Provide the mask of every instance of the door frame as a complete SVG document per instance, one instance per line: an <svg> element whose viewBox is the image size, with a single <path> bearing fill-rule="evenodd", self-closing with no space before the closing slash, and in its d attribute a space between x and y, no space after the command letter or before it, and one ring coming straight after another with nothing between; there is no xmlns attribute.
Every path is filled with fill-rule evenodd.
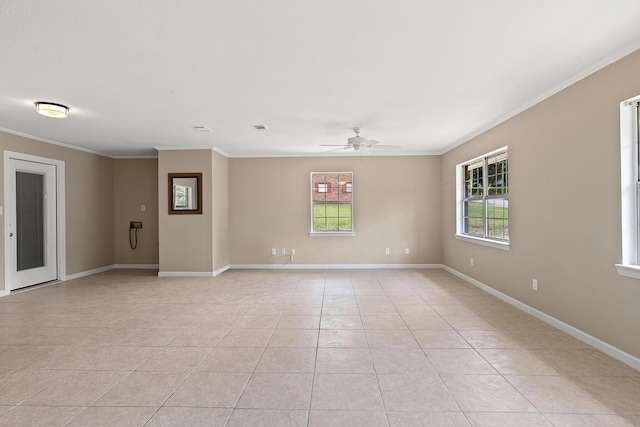
<svg viewBox="0 0 640 427"><path fill-rule="evenodd" d="M4 150L4 213L0 212L4 217L4 287L0 291L0 296L8 295L10 292L9 280L10 281L9 267L10 258L11 244L12 240L5 234L9 227L6 211L8 205L13 202L8 200L10 192L8 185L8 174L10 169L9 162L12 159L45 164L56 167L56 190L57 194L56 207L56 220L57 246L56 250L57 276L57 280L62 281L66 280L66 245L65 172L65 162L63 161L32 155Z"/></svg>

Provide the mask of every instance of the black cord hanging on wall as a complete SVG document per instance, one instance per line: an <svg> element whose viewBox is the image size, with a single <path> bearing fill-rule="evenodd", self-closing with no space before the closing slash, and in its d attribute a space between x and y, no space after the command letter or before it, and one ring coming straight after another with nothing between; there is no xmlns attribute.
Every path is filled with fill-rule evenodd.
<svg viewBox="0 0 640 427"><path fill-rule="evenodd" d="M129 236L129 240L131 249L135 250L137 248L138 242L138 230L142 229L142 222L132 221L130 223Z"/></svg>

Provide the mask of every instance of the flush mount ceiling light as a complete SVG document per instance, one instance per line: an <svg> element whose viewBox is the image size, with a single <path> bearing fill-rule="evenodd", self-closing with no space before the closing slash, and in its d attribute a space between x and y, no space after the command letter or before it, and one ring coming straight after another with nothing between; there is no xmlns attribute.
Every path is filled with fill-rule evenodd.
<svg viewBox="0 0 640 427"><path fill-rule="evenodd" d="M45 116L53 118L63 118L67 116L69 112L69 108L66 106L60 104L47 102L35 102L35 105L38 112L39 113Z"/></svg>

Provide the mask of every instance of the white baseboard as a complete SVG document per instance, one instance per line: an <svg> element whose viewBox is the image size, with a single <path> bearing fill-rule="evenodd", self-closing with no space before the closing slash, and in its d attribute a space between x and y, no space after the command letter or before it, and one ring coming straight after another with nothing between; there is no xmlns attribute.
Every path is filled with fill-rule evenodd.
<svg viewBox="0 0 640 427"><path fill-rule="evenodd" d="M107 271L114 269L115 265L108 265L110 266L106 266L86 271L72 274L60 279L60 280L65 281L89 276L95 274Z"/></svg>
<svg viewBox="0 0 640 427"><path fill-rule="evenodd" d="M159 264L116 264L115 263L114 268L119 269L157 269L159 268Z"/></svg>
<svg viewBox="0 0 640 427"><path fill-rule="evenodd" d="M230 268L230 264L226 266L221 268L217 270L210 272L184 272L180 271L176 272L166 271L158 271L158 277L214 277L222 273Z"/></svg>
<svg viewBox="0 0 640 427"><path fill-rule="evenodd" d="M214 277L230 269L421 269L444 268L443 264L231 264L223 267L212 272L178 272L162 271L158 272L158 277ZM159 269L159 264L115 264L69 275L60 280L71 280L84 277L114 269Z"/></svg>
<svg viewBox="0 0 640 427"><path fill-rule="evenodd" d="M229 269L230 269L230 265L227 265L223 267L214 271L213 274L214 277L220 274L221 274Z"/></svg>
<svg viewBox="0 0 640 427"><path fill-rule="evenodd" d="M0 298L3 297L10 295L10 291L7 291L3 290L1 291L0 292Z"/></svg>
<svg viewBox="0 0 640 427"><path fill-rule="evenodd" d="M635 369L640 371L640 359L578 329L555 318L522 302L503 293L456 270L444 265L442 268L454 275L466 281L509 304L531 315L584 342Z"/></svg>
<svg viewBox="0 0 640 427"><path fill-rule="evenodd" d="M110 265L94 269L69 275L61 279L63 281L76 279L107 271L114 269L157 269L159 268L158 264L113 264Z"/></svg>
<svg viewBox="0 0 640 427"><path fill-rule="evenodd" d="M443 264L233 264L229 266L232 269L420 269L443 268Z"/></svg>
<svg viewBox="0 0 640 427"><path fill-rule="evenodd" d="M185 272L177 271L179 272L163 271L158 271L158 277L213 277L214 272Z"/></svg>

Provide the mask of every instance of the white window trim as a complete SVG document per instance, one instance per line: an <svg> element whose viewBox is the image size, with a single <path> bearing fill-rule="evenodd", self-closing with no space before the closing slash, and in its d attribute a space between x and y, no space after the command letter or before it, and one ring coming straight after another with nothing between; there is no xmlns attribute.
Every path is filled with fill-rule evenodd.
<svg viewBox="0 0 640 427"><path fill-rule="evenodd" d="M456 165L456 230L455 237L460 240L509 251L510 249L510 241L505 241L468 235L463 233L463 204L465 180L463 174L465 164L466 165L503 152L508 152L508 146L505 146Z"/></svg>
<svg viewBox="0 0 640 427"><path fill-rule="evenodd" d="M313 231L313 197L311 197L310 204L310 225L311 229L308 236L315 237L351 237L355 236L355 228L354 205L353 193L352 191L348 193L351 194L351 231ZM353 172L341 171L343 172L310 172L310 178L311 188L313 188L313 174L351 174L351 183L353 186L353 178L354 180ZM342 191L341 187L338 191Z"/></svg>
<svg viewBox="0 0 640 427"><path fill-rule="evenodd" d="M485 246L491 247L508 251L510 251L510 246L509 242L489 239L472 236L464 234L460 234L456 233L455 236L456 239L465 241Z"/></svg>
<svg viewBox="0 0 640 427"><path fill-rule="evenodd" d="M615 265L619 275L640 279L640 266L638 261L639 253L639 239L638 234L639 230L638 189L638 161L639 157L638 148L638 125L637 112L640 96L625 101L620 104L621 166L621 204L622 262Z"/></svg>
<svg viewBox="0 0 640 427"><path fill-rule="evenodd" d="M355 232L351 231L337 232L331 232L313 231L308 234L311 236L335 237L337 236L341 237L345 237L356 236Z"/></svg>
<svg viewBox="0 0 640 427"><path fill-rule="evenodd" d="M619 264L615 264L616 268L619 275L632 278L639 279L640 279L640 266L629 265Z"/></svg>

